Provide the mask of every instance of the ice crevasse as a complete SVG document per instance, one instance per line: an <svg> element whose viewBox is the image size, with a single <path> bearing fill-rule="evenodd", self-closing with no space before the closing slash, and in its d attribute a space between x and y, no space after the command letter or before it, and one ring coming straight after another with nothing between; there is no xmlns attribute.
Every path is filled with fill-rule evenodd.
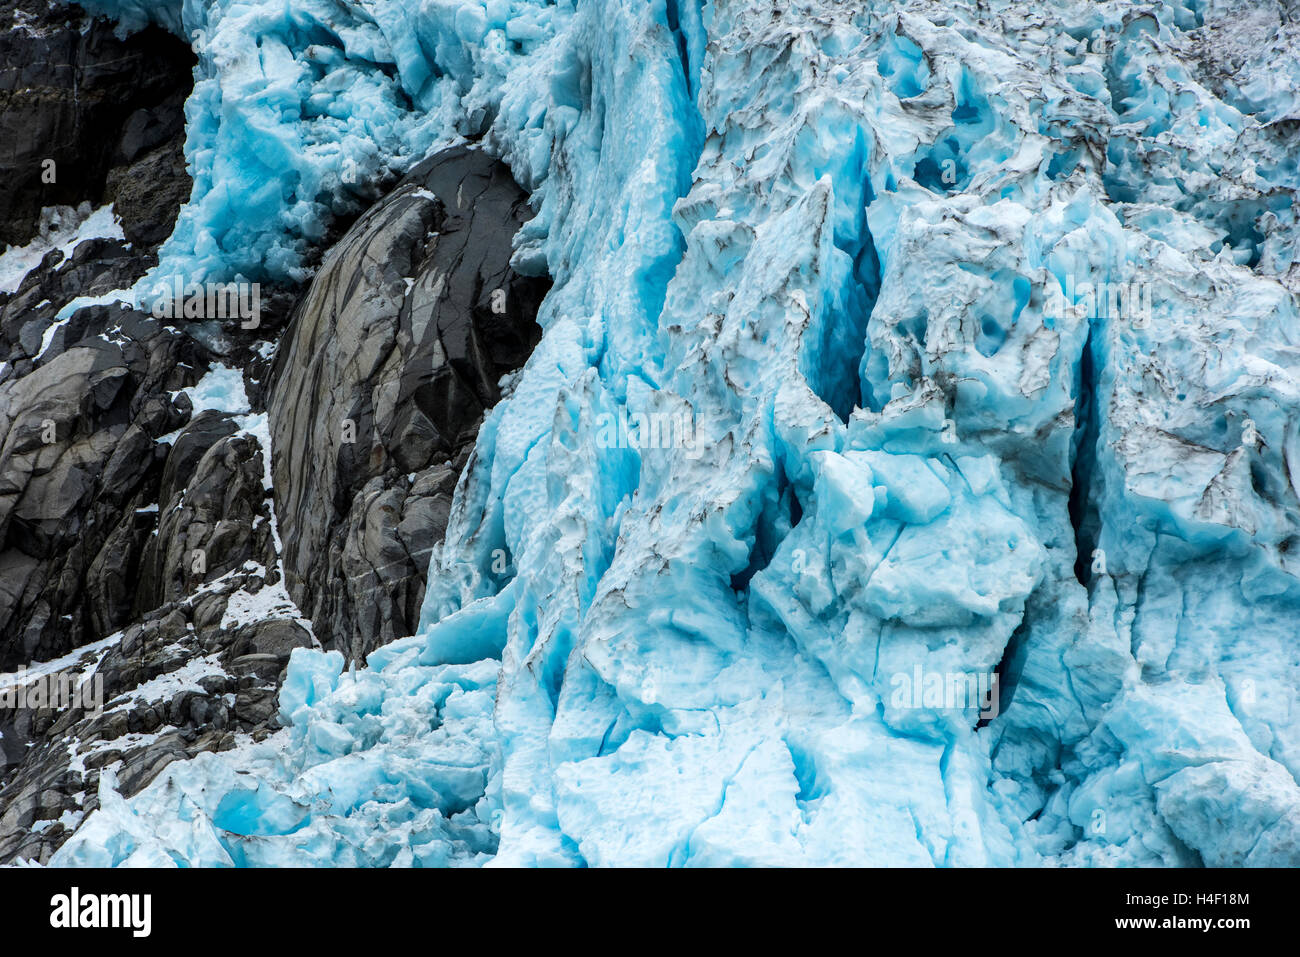
<svg viewBox="0 0 1300 957"><path fill-rule="evenodd" d="M374 180L464 137L506 160L538 210L516 242L556 280L538 316L545 333L509 398L490 413L458 489L445 543L434 553L420 630L346 670L340 654L295 650L279 705L287 728L262 743L174 764L130 801L103 775L101 806L53 858L60 865L766 865L1300 865L1300 332L1297 327L1300 33L1278 4L1211 0L1057 4L723 0L119 0L82 0L132 30L151 20L194 40L199 56L186 145L195 190L152 276L303 278L305 253ZM695 431L691 453L602 441L601 423L624 412L688 416ZM928 692L967 688L996 674L992 694L933 702Z"/></svg>

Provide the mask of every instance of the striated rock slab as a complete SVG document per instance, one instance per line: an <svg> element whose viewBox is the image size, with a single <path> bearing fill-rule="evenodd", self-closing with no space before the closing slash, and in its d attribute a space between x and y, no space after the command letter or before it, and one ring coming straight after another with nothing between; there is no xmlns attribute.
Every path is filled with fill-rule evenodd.
<svg viewBox="0 0 1300 957"><path fill-rule="evenodd" d="M519 275L510 266L513 236L530 215L524 195L502 164L473 149L454 148L422 162L383 200L362 217L331 251L303 299L277 356L269 410L274 452L274 480L288 587L324 643L355 659L387 641L415 631L432 547L441 539L456 482L485 411L501 398L500 379L523 364L540 335L534 315L550 281Z"/></svg>

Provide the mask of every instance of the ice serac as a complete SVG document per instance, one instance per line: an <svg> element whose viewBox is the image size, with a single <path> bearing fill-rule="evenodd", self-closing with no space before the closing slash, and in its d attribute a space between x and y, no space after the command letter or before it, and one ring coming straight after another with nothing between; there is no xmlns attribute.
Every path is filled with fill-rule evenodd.
<svg viewBox="0 0 1300 957"><path fill-rule="evenodd" d="M191 142L211 143L182 223L220 225L212 197L249 146L233 129L320 138L299 86L270 126L258 123L242 47L217 42L236 13L276 34L277 73L370 92L383 116L386 84L398 85L440 137L477 131L532 195L538 213L520 233L518 261L543 261L555 282L537 317L545 334L509 395L486 416L431 564L419 633L384 646L353 672L338 654L295 650L280 703L287 729L257 746L177 763L129 802L110 788L55 863L694 865L1300 864L1298 569L1296 143L1295 29L1274 3L980 4L798 2L353 3L337 74L284 18L315 16L314 2L213 4L206 90L191 100ZM235 273L250 264L179 229L159 269L198 258ZM255 215L254 257L293 246L302 218ZM689 421L668 448L617 438L610 421ZM324 137L283 160L286 177L323 160Z"/></svg>
<svg viewBox="0 0 1300 957"><path fill-rule="evenodd" d="M307 278L335 217L360 211L430 149L458 137L479 136L490 126L510 67L544 46L571 5L533 0L462 4L456 0L361 0L341 3L336 0L86 0L85 9L115 18L122 34L160 25L188 41L197 56L185 155L195 172L194 190L168 243L160 251L160 265L139 286L142 295L176 274L194 278L301 282Z"/></svg>

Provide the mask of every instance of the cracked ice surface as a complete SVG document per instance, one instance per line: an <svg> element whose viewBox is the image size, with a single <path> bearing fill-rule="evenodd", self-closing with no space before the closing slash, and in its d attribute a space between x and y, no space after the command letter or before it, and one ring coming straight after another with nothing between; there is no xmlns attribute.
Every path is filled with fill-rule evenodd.
<svg viewBox="0 0 1300 957"><path fill-rule="evenodd" d="M159 268L251 268L208 232L225 225L215 182L239 191L281 173L342 197L331 141L352 134L394 168L441 139L480 128L538 203L519 255L543 257L556 283L538 318L546 333L508 399L490 414L457 494L445 545L434 555L420 634L380 649L354 674L333 654L296 650L280 704L289 728L260 745L175 764L130 802L108 793L54 863L325 864L1300 864L1299 418L1296 35L1274 3L886 3L618 0L553 4L483 0L330 4L220 0L206 13L186 2L184 28L216 27L189 112L197 189ZM251 254L292 271L297 241L322 214L254 190ZM686 410L698 430L692 451L610 447L599 426L609 414ZM898 693L900 676L988 674L1000 675L999 699L938 708ZM251 161L248 153L266 134L311 142L299 153ZM236 13L264 37L260 56L221 33Z"/></svg>

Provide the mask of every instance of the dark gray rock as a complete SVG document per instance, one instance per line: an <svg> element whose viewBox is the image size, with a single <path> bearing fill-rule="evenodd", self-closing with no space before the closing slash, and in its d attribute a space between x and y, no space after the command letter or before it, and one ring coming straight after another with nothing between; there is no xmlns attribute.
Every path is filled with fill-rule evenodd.
<svg viewBox="0 0 1300 957"><path fill-rule="evenodd" d="M239 431L231 415L213 410L206 410L194 418L181 432L173 444L163 473L160 488L160 502L171 503L179 492L188 485L201 459L216 442Z"/></svg>
<svg viewBox="0 0 1300 957"><path fill-rule="evenodd" d="M122 224L124 234L128 242L138 247L156 247L170 236L181 206L189 197L192 185L188 175L183 150L183 138L178 135L149 151L134 155L123 165L114 167L107 175L106 191Z"/></svg>
<svg viewBox="0 0 1300 957"><path fill-rule="evenodd" d="M275 553L270 534L270 517L265 500L263 455L256 438L232 432L216 439L202 454L183 488L173 487L162 506L157 536L152 537L144 551L136 596L138 613L193 595L199 587L251 562L265 568L275 568Z"/></svg>
<svg viewBox="0 0 1300 957"><path fill-rule="evenodd" d="M136 585L143 555L155 532L157 515L153 511L170 450L157 439L186 421L188 406L172 400L171 391L191 383L205 363L192 341L170 333L149 317L99 307L90 317L85 337L65 352L52 348L29 373L0 382L0 668L53 658L123 627L138 608ZM111 330L111 341L98 335Z"/></svg>
<svg viewBox="0 0 1300 957"><path fill-rule="evenodd" d="M251 655L269 656L281 665L286 665L294 648L311 646L311 636L297 623L288 619L274 619L252 623L237 631L230 645L230 654L241 657Z"/></svg>
<svg viewBox="0 0 1300 957"><path fill-rule="evenodd" d="M317 638L354 659L396 637L412 633L418 621L430 551L443 532L452 491L486 410L499 401L498 380L524 363L540 335L534 316L550 282L519 275L510 267L512 238L530 216L525 196L502 164L474 149L456 148L427 159L356 223L326 257L279 348L269 407L274 451L274 483L288 590L314 624Z"/></svg>
<svg viewBox="0 0 1300 957"><path fill-rule="evenodd" d="M244 371L253 408L263 408L271 362L265 340L281 330L298 295L293 290L263 289L263 326L251 333L216 323L163 322L119 306L92 306L55 321L67 301L129 287L151 267L191 186L183 157L183 101L190 87L192 57L182 43L153 30L121 42L104 20L92 23L76 10L36 0L0 0L0 245L28 240L43 205L113 202L127 239L83 241L69 256L53 250L12 295L0 294L0 671L56 657L110 635L110 648L84 654L67 672L103 687L102 707L37 705L0 710L0 864L21 857L45 861L83 814L95 809L99 774L111 767L124 794L135 794L173 761L234 746L238 735L260 739L277 727L276 692L291 650L314 642L281 591L263 449L227 415L210 411L191 420L191 403L178 389L195 384L215 359ZM42 157L58 162L58 184L38 184ZM250 621L249 607L267 620Z"/></svg>
<svg viewBox="0 0 1300 957"><path fill-rule="evenodd" d="M148 251L131 251L119 242L103 239L81 242L66 260L58 249L49 253L40 268L30 273L16 292L10 296L0 295L0 355L16 366L18 375L25 374L41 352L44 334L56 321L57 314L65 304L80 296L98 296L130 286L144 273L154 260ZM99 333L108 324L107 307L81 310L59 329L43 355L48 358L82 340L93 325Z"/></svg>
<svg viewBox="0 0 1300 957"><path fill-rule="evenodd" d="M177 93L190 90L195 58L184 42L154 27L123 40L114 36L112 24L102 19L91 20L77 7L40 0L0 0L0 245L23 245L36 234L41 208L91 201L98 205L112 199L105 189L109 171L178 136L184 124ZM54 160L55 182L43 182L44 161Z"/></svg>

